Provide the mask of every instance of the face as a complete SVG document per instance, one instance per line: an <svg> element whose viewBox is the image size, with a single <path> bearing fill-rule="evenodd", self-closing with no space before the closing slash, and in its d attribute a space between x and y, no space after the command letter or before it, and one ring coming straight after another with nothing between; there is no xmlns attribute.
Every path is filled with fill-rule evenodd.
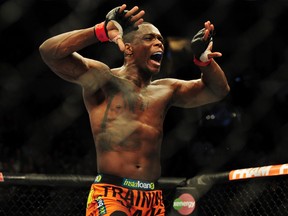
<svg viewBox="0 0 288 216"><path fill-rule="evenodd" d="M160 32L154 25L145 23L140 25L138 30L137 31L133 41L132 40L131 46L135 63L142 69L146 71L148 70L152 73L157 73L160 71L161 63L163 57L164 47L164 42Z"/></svg>

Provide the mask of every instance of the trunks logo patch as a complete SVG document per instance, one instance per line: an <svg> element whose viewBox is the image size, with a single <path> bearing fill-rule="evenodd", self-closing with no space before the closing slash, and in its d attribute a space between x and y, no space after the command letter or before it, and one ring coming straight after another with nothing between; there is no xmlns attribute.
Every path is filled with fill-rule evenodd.
<svg viewBox="0 0 288 216"><path fill-rule="evenodd" d="M98 205L97 210L98 208L99 215L105 215L107 212L106 207L104 201L100 195L95 201L96 201Z"/></svg>
<svg viewBox="0 0 288 216"><path fill-rule="evenodd" d="M154 190L155 188L155 184L153 183L144 182L137 180L128 179L124 178L122 184L122 186L131 188L136 189L137 189Z"/></svg>

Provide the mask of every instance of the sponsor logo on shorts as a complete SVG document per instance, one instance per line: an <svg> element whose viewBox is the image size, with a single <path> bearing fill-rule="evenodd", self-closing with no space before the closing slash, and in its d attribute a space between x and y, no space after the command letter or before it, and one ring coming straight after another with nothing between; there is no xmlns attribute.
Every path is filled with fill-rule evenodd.
<svg viewBox="0 0 288 216"><path fill-rule="evenodd" d="M187 193L185 193L183 194L174 200L173 204L173 208L177 211L182 215L188 215L192 213L194 211L195 207L195 199L192 197L193 196Z"/></svg>
<svg viewBox="0 0 288 216"><path fill-rule="evenodd" d="M137 189L154 190L155 188L155 184L153 183L141 182L143 181L128 179L124 178L123 181L122 186L131 188L136 189Z"/></svg>
<svg viewBox="0 0 288 216"><path fill-rule="evenodd" d="M104 201L100 195L95 201L96 201L98 205L97 209L99 213L99 215L105 215L107 212L106 207Z"/></svg>

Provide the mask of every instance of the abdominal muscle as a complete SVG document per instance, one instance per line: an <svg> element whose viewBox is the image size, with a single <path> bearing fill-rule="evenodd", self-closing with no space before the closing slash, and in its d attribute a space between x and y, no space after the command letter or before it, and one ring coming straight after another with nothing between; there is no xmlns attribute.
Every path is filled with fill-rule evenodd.
<svg viewBox="0 0 288 216"><path fill-rule="evenodd" d="M115 129L111 130L109 128L103 133L98 133L96 141L97 161L98 172L123 177L136 179L146 181L155 181L161 176L160 153L162 135L162 131L156 130L155 128L139 122L130 121L126 125L122 127L122 130L119 129L120 133L115 133ZM127 129L133 131L132 133L124 134L123 128Z"/></svg>
<svg viewBox="0 0 288 216"><path fill-rule="evenodd" d="M97 153L97 157L98 173L102 173L127 178L136 179L144 181L157 181L161 174L161 169L159 157L154 156L153 158L147 158L139 152L112 151L108 152L102 153Z"/></svg>

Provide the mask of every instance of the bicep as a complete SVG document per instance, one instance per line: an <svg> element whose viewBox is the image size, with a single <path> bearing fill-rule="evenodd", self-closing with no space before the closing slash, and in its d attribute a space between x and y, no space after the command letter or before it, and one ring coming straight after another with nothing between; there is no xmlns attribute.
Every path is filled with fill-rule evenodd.
<svg viewBox="0 0 288 216"><path fill-rule="evenodd" d="M201 79L197 79L195 80L186 81L184 80L180 80L175 83L175 89L173 97L173 103L172 101L173 106L181 107L186 108L191 108L203 105L214 102L218 100L210 89L205 86Z"/></svg>
<svg viewBox="0 0 288 216"><path fill-rule="evenodd" d="M110 77L110 68L105 64L99 61L82 57L80 54L75 52L70 55L64 58L52 62L48 64L52 71L64 80L78 84L89 91L95 91L95 88L97 88L105 81Z"/></svg>
<svg viewBox="0 0 288 216"><path fill-rule="evenodd" d="M59 59L48 59L44 60L53 72L64 80L72 82L76 82L77 79L89 69L89 63L87 59L83 57L79 54L75 52L63 58Z"/></svg>

